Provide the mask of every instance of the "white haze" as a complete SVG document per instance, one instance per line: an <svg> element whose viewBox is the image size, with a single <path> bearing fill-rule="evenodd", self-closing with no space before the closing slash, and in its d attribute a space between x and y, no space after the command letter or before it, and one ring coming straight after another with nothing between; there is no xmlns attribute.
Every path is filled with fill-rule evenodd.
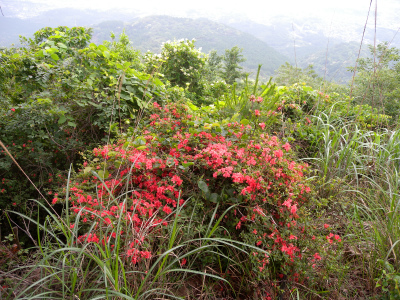
<svg viewBox="0 0 400 300"><path fill-rule="evenodd" d="M327 24L331 24L335 27L353 23L362 24L366 19L371 0L263 0L249 0L245 1L231 0L204 0L200 1L154 0L141 1L123 0L48 0L0 0L0 5L5 6L12 3L14 7L18 7L20 17L31 16L40 11L65 7L81 9L94 9L104 11L118 9L135 12L143 16L147 15L162 14L180 17L205 17L216 20L222 18L247 18L259 23L269 24L274 17L281 16L292 19L317 18L322 20ZM398 14L400 10L400 0L372 0L372 8L369 25L373 25L375 5L377 2L378 14L377 25L397 30L400 25ZM33 10L29 3L39 4L39 10Z"/></svg>

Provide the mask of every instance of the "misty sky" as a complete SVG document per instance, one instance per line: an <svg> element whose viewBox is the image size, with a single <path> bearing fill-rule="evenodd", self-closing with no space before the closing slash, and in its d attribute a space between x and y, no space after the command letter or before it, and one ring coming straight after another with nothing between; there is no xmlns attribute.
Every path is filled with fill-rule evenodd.
<svg viewBox="0 0 400 300"><path fill-rule="evenodd" d="M278 15L282 15L290 18L303 17L319 17L323 19L328 23L332 23L338 25L344 22L365 22L369 6L371 0L252 0L241 1L235 0L204 0L200 1L180 0L150 0L144 1L122 0L10 0L0 0L0 4L12 3L19 6L23 9L25 3L30 2L41 4L42 9L48 9L65 7L69 7L87 9L98 9L103 10L123 8L140 12L144 15L155 14L166 14L174 16L202 16L215 19L227 15L237 15L237 17L247 17L257 22L267 24L270 18ZM376 1L378 6L378 24L395 29L400 26L400 18L397 17L400 10L400 1L398 0L373 0L371 19L372 20Z"/></svg>

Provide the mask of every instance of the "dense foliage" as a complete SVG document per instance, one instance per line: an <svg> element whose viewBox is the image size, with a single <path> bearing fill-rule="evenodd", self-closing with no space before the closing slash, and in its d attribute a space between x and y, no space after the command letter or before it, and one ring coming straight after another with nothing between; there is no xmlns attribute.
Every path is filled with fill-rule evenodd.
<svg viewBox="0 0 400 300"><path fill-rule="evenodd" d="M357 103L368 104L376 108L383 113L391 116L395 122L398 120L400 113L399 92L400 50L394 47L390 47L386 42L378 45L376 49L372 46L369 47L370 53L370 57L360 59L357 66L357 73L355 89L353 95Z"/></svg>
<svg viewBox="0 0 400 300"><path fill-rule="evenodd" d="M379 46L384 69L368 68L372 61L361 59L355 94L372 75L393 76L393 86L385 86L385 97L393 96L384 112L371 101L366 103L350 96L349 88L325 82L311 67L303 70L287 64L280 68L275 81L262 82L259 70L254 81L241 75L239 63L244 60L238 47L227 49L223 57L213 51L206 55L196 48L194 41L184 40L163 43L160 55L143 54L132 48L126 34L103 44L91 43L91 29L59 27L39 30L33 39L23 39L24 46L0 51L0 116L0 207L1 211L0 278L0 297L6 299L110 299L183 298L216 299L363 299L368 298L397 299L399 295L400 249L399 178L400 132L389 123L396 118L395 95L396 49ZM27 234L17 236L18 227Z"/></svg>

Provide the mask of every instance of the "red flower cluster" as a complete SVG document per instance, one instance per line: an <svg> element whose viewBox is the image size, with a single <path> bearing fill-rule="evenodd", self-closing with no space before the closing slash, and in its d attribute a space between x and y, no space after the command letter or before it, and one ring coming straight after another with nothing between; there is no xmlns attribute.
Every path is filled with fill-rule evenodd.
<svg viewBox="0 0 400 300"><path fill-rule="evenodd" d="M113 234L119 221L125 225L119 238L125 241L126 248L124 252L134 264L151 257L151 253L146 246L150 236L157 231L156 226L167 225L167 217L179 205L183 205L186 199L191 197L207 206L216 205L197 189L199 179L207 181L210 192L220 195L230 189L234 190L221 205L222 210L236 203L240 203L237 209L226 215L222 225L229 230L232 237L258 246L268 251L269 255L262 253L252 256L262 272L270 262L270 258L292 261L296 258L301 258L301 250L298 237L304 233L304 227L297 224L299 209L306 200L305 196L311 189L303 183L303 175L308 165L297 163L291 159L291 146L287 143L283 145L276 136L270 136L264 133L250 139L252 128L236 122L225 124L224 135L220 134L205 126L191 127L192 123L202 124L203 120L187 113L186 107L180 104L172 104L163 108L155 103L147 125L142 128L140 136L133 142L125 139L116 144L93 150L94 155L102 158L103 162L97 158L91 163L85 163L85 167L100 171L104 178L104 183L86 171L78 176L76 184L72 189L71 209L74 214L80 214L81 224L95 224L91 232L92 236L82 235L78 241L84 242L107 243L114 240ZM138 145L135 141L139 139L146 142Z"/></svg>

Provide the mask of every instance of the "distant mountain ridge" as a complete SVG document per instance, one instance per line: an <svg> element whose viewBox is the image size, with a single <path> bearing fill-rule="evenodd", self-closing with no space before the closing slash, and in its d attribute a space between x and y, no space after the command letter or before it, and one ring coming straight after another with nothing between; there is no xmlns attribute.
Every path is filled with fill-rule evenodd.
<svg viewBox="0 0 400 300"><path fill-rule="evenodd" d="M125 33L128 35L134 46L144 52L149 50L155 53L160 51L162 43L169 40L180 39L196 39L196 47L201 47L203 52L207 53L213 49L217 50L219 55L224 54L225 49L229 49L235 46L243 49L243 55L248 60L242 64L247 70L254 73L257 70L258 64L262 64L262 75L272 75L276 69L290 59L271 47L266 43L249 34L225 25L202 18L198 19L181 18L166 16L148 16L130 23L116 22L103 22L93 26L94 30L94 42L100 42L105 39L109 39L109 32L112 31L116 34L121 33L125 28Z"/></svg>
<svg viewBox="0 0 400 300"><path fill-rule="evenodd" d="M345 82L351 78L351 73L347 71L348 67L355 65L363 30L363 26L358 22L350 20L338 23L332 29L328 20L322 20L318 17L296 18L285 16L265 18L265 24L261 24L239 14L235 15L229 15L211 20L203 18L188 18L164 16L145 16L139 11L108 10L110 11L84 10L70 8L47 10L43 7L27 1L23 8L20 3L10 1L1 4L6 17L0 16L0 46L10 46L13 42L18 46L19 34L30 38L35 31L47 26L56 27L61 25L68 26L89 26L94 28L94 41L100 43L104 40L109 40L111 31L118 35L124 28L136 48L145 51L159 52L162 43L168 40L186 38L190 39L195 38L197 47L201 47L206 54L212 49L217 50L219 55L223 54L225 50L237 45L244 49L243 54L247 60L243 65L246 71L255 74L258 64L262 64L262 76L273 75L275 70L287 61L300 67L305 67L311 63L319 75L338 82ZM393 41L391 46L400 47L400 34L386 25L376 28L377 44L381 41ZM375 29L369 25L366 30L363 44L374 43ZM361 56L368 55L364 44ZM366 16L357 15L358 20L362 20Z"/></svg>
<svg viewBox="0 0 400 300"><path fill-rule="evenodd" d="M114 18L124 21L130 21L135 19L138 16L132 13L124 14L118 11L101 12L93 10L86 11L70 8L64 9L57 9L45 11L37 15L27 18L21 18L15 15L11 16L0 17L0 46L8 46L19 43L19 35L30 37L38 30L44 27L51 27L66 26L70 27L77 26L87 26Z"/></svg>
<svg viewBox="0 0 400 300"><path fill-rule="evenodd" d="M355 65L359 50L363 31L363 27L353 24L342 24L343 27L348 26L348 28L325 28L320 19L314 18L300 19L294 20L284 17L280 18L273 18L269 20L269 25L260 24L247 19L220 18L221 22L242 31L250 33L259 39L267 43L276 50L289 57L292 62L296 61L298 66L304 68L311 64L319 75L329 80L333 80L337 82L346 82L352 77L352 73L347 71L347 68ZM377 43L385 41L392 42L390 46L400 47L400 33L396 37L397 31L389 28L377 27L376 31ZM375 28L367 27L365 33L362 49L359 57L365 57L369 55L367 48L367 44L374 44Z"/></svg>

